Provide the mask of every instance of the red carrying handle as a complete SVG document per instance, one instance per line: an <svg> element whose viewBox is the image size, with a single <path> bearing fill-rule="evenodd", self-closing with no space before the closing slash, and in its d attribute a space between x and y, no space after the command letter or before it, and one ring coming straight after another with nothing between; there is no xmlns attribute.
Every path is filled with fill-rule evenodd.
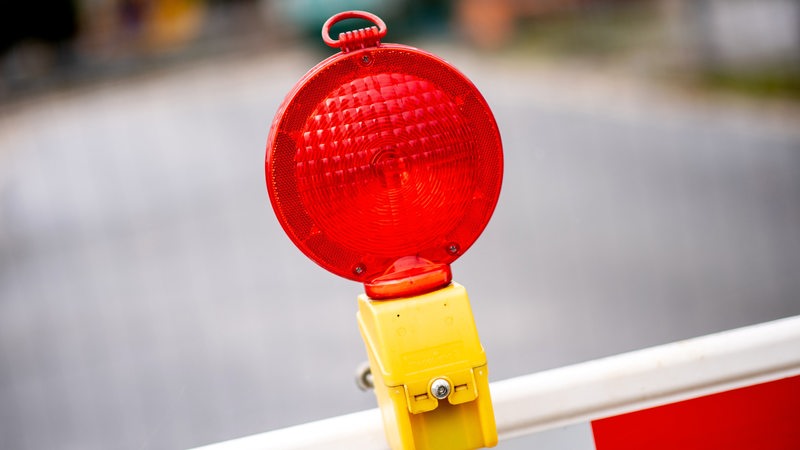
<svg viewBox="0 0 800 450"><path fill-rule="evenodd" d="M376 40L383 38L386 34L387 28L383 20L371 13L364 11L353 10L355 11L347 11L339 13L329 18L324 24L322 28L322 37L324 42L329 46L335 48L343 47L346 44L342 38L346 33L341 33L338 40L330 37L330 29L334 24L347 19L357 18L366 20L374 23L378 27L372 27L364 30L372 30Z"/></svg>

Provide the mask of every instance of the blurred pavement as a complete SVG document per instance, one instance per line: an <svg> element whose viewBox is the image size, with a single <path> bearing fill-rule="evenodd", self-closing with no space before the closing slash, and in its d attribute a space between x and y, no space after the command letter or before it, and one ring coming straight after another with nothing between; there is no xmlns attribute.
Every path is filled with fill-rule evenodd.
<svg viewBox="0 0 800 450"><path fill-rule="evenodd" d="M310 262L289 242L273 215L264 186L263 159L268 128L281 99L319 56L301 50L223 59L104 86L53 95L0 111L0 449L163 449L201 445L376 406L373 395L356 390L353 371L366 357L354 317L360 285L337 278ZM455 47L428 47L469 75L494 109L504 140L506 167L503 192L493 220L472 249L453 266L455 279L467 286L494 380L800 313L800 131L796 109L767 110L727 100L707 101L581 67L543 66L472 54ZM565 442L586 430L566 431L549 440L513 441L498 448L571 448Z"/></svg>

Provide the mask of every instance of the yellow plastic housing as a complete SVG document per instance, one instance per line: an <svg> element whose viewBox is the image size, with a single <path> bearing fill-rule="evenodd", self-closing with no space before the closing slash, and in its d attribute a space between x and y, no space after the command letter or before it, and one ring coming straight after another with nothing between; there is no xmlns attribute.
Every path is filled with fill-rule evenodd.
<svg viewBox="0 0 800 450"><path fill-rule="evenodd" d="M359 296L358 322L368 353L376 394L383 418L387 439L392 449L439 450L461 450L496 446L497 434L490 394L485 353L479 339L465 287L453 282L444 288L418 296L389 300L373 300L363 294ZM439 400L432 395L431 384L437 379L447 380L451 388L446 399Z"/></svg>

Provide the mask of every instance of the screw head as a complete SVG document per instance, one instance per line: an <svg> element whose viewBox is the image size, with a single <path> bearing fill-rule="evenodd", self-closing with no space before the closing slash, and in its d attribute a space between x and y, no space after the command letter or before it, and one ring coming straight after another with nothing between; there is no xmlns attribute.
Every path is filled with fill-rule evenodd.
<svg viewBox="0 0 800 450"><path fill-rule="evenodd" d="M455 255L456 254L460 251L460 247L457 243L453 242L448 245L446 249L448 253Z"/></svg>
<svg viewBox="0 0 800 450"><path fill-rule="evenodd" d="M365 391L370 390L374 388L374 381L372 376L371 369L368 362L363 362L356 370L356 384L360 390Z"/></svg>
<svg viewBox="0 0 800 450"><path fill-rule="evenodd" d="M357 275L361 275L365 272L366 268L365 268L364 264L358 264L353 268L353 272Z"/></svg>
<svg viewBox="0 0 800 450"><path fill-rule="evenodd" d="M442 378L438 378L432 382L430 390L432 395L436 398L440 400L444 399L449 395L451 388L450 383L446 380Z"/></svg>

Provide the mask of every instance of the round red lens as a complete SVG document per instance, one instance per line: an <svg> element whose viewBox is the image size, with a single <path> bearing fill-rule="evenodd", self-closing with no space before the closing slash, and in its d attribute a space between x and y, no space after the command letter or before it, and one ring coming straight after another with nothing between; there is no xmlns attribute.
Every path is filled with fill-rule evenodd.
<svg viewBox="0 0 800 450"><path fill-rule="evenodd" d="M266 170L268 191L278 218L293 242L309 257L332 273L369 284L397 267L410 258L430 267L446 266L469 248L487 224L496 204L502 180L502 150L499 132L488 105L471 82L453 67L430 54L409 47L383 44L378 47L336 54L310 71L287 97L274 120L267 148Z"/></svg>

